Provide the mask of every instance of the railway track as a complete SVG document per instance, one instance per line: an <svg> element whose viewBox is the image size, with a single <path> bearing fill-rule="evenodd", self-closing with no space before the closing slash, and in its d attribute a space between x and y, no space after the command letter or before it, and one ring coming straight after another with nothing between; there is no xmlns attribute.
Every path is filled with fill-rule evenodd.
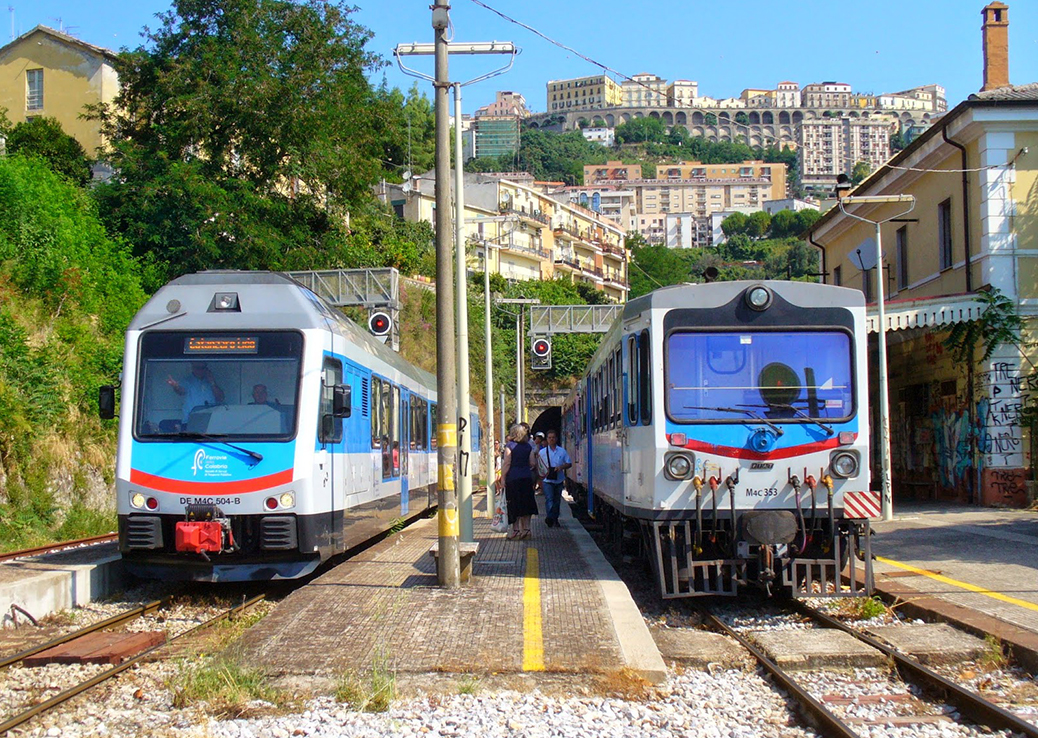
<svg viewBox="0 0 1038 738"><path fill-rule="evenodd" d="M119 538L117 533L111 533L57 543L0 554L0 562L25 557L45 554L90 545L115 541Z"/></svg>
<svg viewBox="0 0 1038 738"><path fill-rule="evenodd" d="M789 603L795 612L809 619L819 627L839 629L880 652L892 663L901 682L908 687L905 691L868 695L864 699L902 705L911 710L914 704L928 711L924 714L864 719L839 715L822 703L827 700L834 706L842 700L832 699L820 700L810 693L809 680L802 675L793 675L773 660L738 628L730 626L718 616L695 604L705 624L735 640L753 656L761 666L797 704L803 717L823 735L833 738L858 738L868 731L860 729L863 724L891 722L906 727L919 723L953 719L993 730L1009 731L1014 735L1038 738L1038 726L1026 721L970 690L944 677L915 659L905 655L869 635L807 605L800 601ZM921 693L937 698L935 702L925 703L914 696ZM849 706L860 702L859 696L843 700Z"/></svg>
<svg viewBox="0 0 1038 738"><path fill-rule="evenodd" d="M227 608L213 617L181 633L169 637L162 643L144 650L135 656L80 683L29 709L14 715L0 723L0 736L32 719L62 704L97 685L109 680L146 659L162 648L246 611L266 599L266 594L258 594L233 607ZM168 605L168 598L151 602L52 641L11 656L0 663L0 668L8 667L36 653L93 632L121 625Z"/></svg>

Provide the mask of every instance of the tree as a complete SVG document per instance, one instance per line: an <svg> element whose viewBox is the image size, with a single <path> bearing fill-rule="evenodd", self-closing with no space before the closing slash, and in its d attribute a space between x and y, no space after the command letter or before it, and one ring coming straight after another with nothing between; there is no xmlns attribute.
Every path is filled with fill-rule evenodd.
<svg viewBox="0 0 1038 738"><path fill-rule="evenodd" d="M615 138L622 143L649 142L664 142L667 133L665 124L658 118L647 117L643 118L636 118L615 128Z"/></svg>
<svg viewBox="0 0 1038 738"><path fill-rule="evenodd" d="M763 238L768 232L771 225L771 215L764 211L753 212L747 219L746 234L752 238L757 239Z"/></svg>
<svg viewBox="0 0 1038 738"><path fill-rule="evenodd" d="M749 219L747 215L741 212L735 212L725 218L721 223L721 228L726 237L730 238L734 235L744 233L748 227Z"/></svg>
<svg viewBox="0 0 1038 738"><path fill-rule="evenodd" d="M807 230L817 222L821 218L821 214L818 210L812 209L807 209L796 212L796 234L802 233Z"/></svg>
<svg viewBox="0 0 1038 738"><path fill-rule="evenodd" d="M744 125L749 125L749 119L748 115L744 112L741 111L736 113L734 118L735 122Z"/></svg>
<svg viewBox="0 0 1038 738"><path fill-rule="evenodd" d="M375 93L364 76L381 62L364 48L371 34L349 18L354 9L331 0L231 0L218 4L197 0L175 0L171 10L160 15L159 29L146 32L147 45L120 54L115 64L121 87L114 105L94 108L112 148L107 154L120 175L97 190L107 224L165 267L166 276L201 267L278 268L287 250L341 244L346 237L345 210L371 199L370 187L378 178L387 141L395 141L400 117L393 98Z"/></svg>
<svg viewBox="0 0 1038 738"><path fill-rule="evenodd" d="M678 251L663 245L647 245L633 250L630 274L630 287L629 300L659 288L688 281L690 277L688 264Z"/></svg>
<svg viewBox="0 0 1038 738"><path fill-rule="evenodd" d="M797 221L795 212L790 210L781 210L772 217L770 231L771 238L784 238L798 234L797 227Z"/></svg>
<svg viewBox="0 0 1038 738"><path fill-rule="evenodd" d="M871 163L864 161L859 161L854 164L851 175L852 181L852 185L856 186L858 184L868 177L871 172Z"/></svg>
<svg viewBox="0 0 1038 738"><path fill-rule="evenodd" d="M65 133L58 121L50 117L38 117L31 120L19 123L13 127L7 136L7 153L41 158L50 169L75 184L83 185L91 178L91 166L85 151L76 139ZM4 130L0 125L0 136Z"/></svg>

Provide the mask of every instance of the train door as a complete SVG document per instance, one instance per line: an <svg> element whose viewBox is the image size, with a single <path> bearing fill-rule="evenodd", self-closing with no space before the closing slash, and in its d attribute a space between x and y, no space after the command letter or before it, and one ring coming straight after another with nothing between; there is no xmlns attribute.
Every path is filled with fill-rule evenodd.
<svg viewBox="0 0 1038 738"><path fill-rule="evenodd" d="M399 416L399 430L400 434L399 447L399 469L401 489L400 508L400 516L407 516L409 509L409 451L411 447L411 407L412 399L410 394L406 389L401 392L401 404Z"/></svg>
<svg viewBox="0 0 1038 738"><path fill-rule="evenodd" d="M318 438L321 445L316 455L318 469L314 479L315 497L321 507L327 506L327 516L321 527L320 545L333 545L342 535L343 515L345 491L342 477L344 425L343 419L334 417L333 410L334 388L343 382L343 371L342 362L328 355L324 356L322 370L322 381L318 425Z"/></svg>

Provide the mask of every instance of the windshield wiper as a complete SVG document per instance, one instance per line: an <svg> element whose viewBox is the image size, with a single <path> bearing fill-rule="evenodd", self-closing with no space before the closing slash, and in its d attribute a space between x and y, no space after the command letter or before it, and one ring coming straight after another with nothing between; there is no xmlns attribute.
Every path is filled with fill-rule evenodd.
<svg viewBox="0 0 1038 738"><path fill-rule="evenodd" d="M783 403L773 403L769 402L766 406L770 409L779 409L790 410L800 417L816 425L825 431L827 435L833 435L835 431L831 426L827 425L818 419L812 417L800 409L791 404Z"/></svg>
<svg viewBox="0 0 1038 738"><path fill-rule="evenodd" d="M773 430L777 436L783 435L784 431L778 426L767 419L752 411L744 408L722 407L708 407L683 405L684 408L710 411L739 413L747 415L756 420L763 423Z"/></svg>
<svg viewBox="0 0 1038 738"><path fill-rule="evenodd" d="M195 432L181 431L171 435L175 437L208 440L221 443L248 455L257 461L262 461L264 457L258 452L248 449L242 447L227 441L221 436Z"/></svg>

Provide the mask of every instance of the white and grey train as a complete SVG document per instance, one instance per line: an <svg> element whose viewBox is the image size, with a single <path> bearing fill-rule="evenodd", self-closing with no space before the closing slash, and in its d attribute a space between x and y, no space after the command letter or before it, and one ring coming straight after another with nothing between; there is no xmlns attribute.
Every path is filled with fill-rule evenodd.
<svg viewBox="0 0 1038 738"><path fill-rule="evenodd" d="M435 376L408 363L307 288L279 273L212 271L180 277L159 290L134 318L126 335L116 479L120 548L128 570L145 578L233 581L297 578L308 573L326 559L435 506L437 475L436 445L437 401ZM102 415L114 412L114 390L101 389ZM479 424L473 410L469 425L477 448Z"/></svg>
<svg viewBox="0 0 1038 738"><path fill-rule="evenodd" d="M617 546L633 537L650 560L663 598L738 594L741 587L759 587L775 595L867 595L872 588L869 516L878 513L878 495L870 491L868 394L865 313L862 292L833 286L787 281L750 282L743 281L667 287L628 302L563 408L563 443L574 459L569 478ZM848 565L864 584L841 585L840 572Z"/></svg>

